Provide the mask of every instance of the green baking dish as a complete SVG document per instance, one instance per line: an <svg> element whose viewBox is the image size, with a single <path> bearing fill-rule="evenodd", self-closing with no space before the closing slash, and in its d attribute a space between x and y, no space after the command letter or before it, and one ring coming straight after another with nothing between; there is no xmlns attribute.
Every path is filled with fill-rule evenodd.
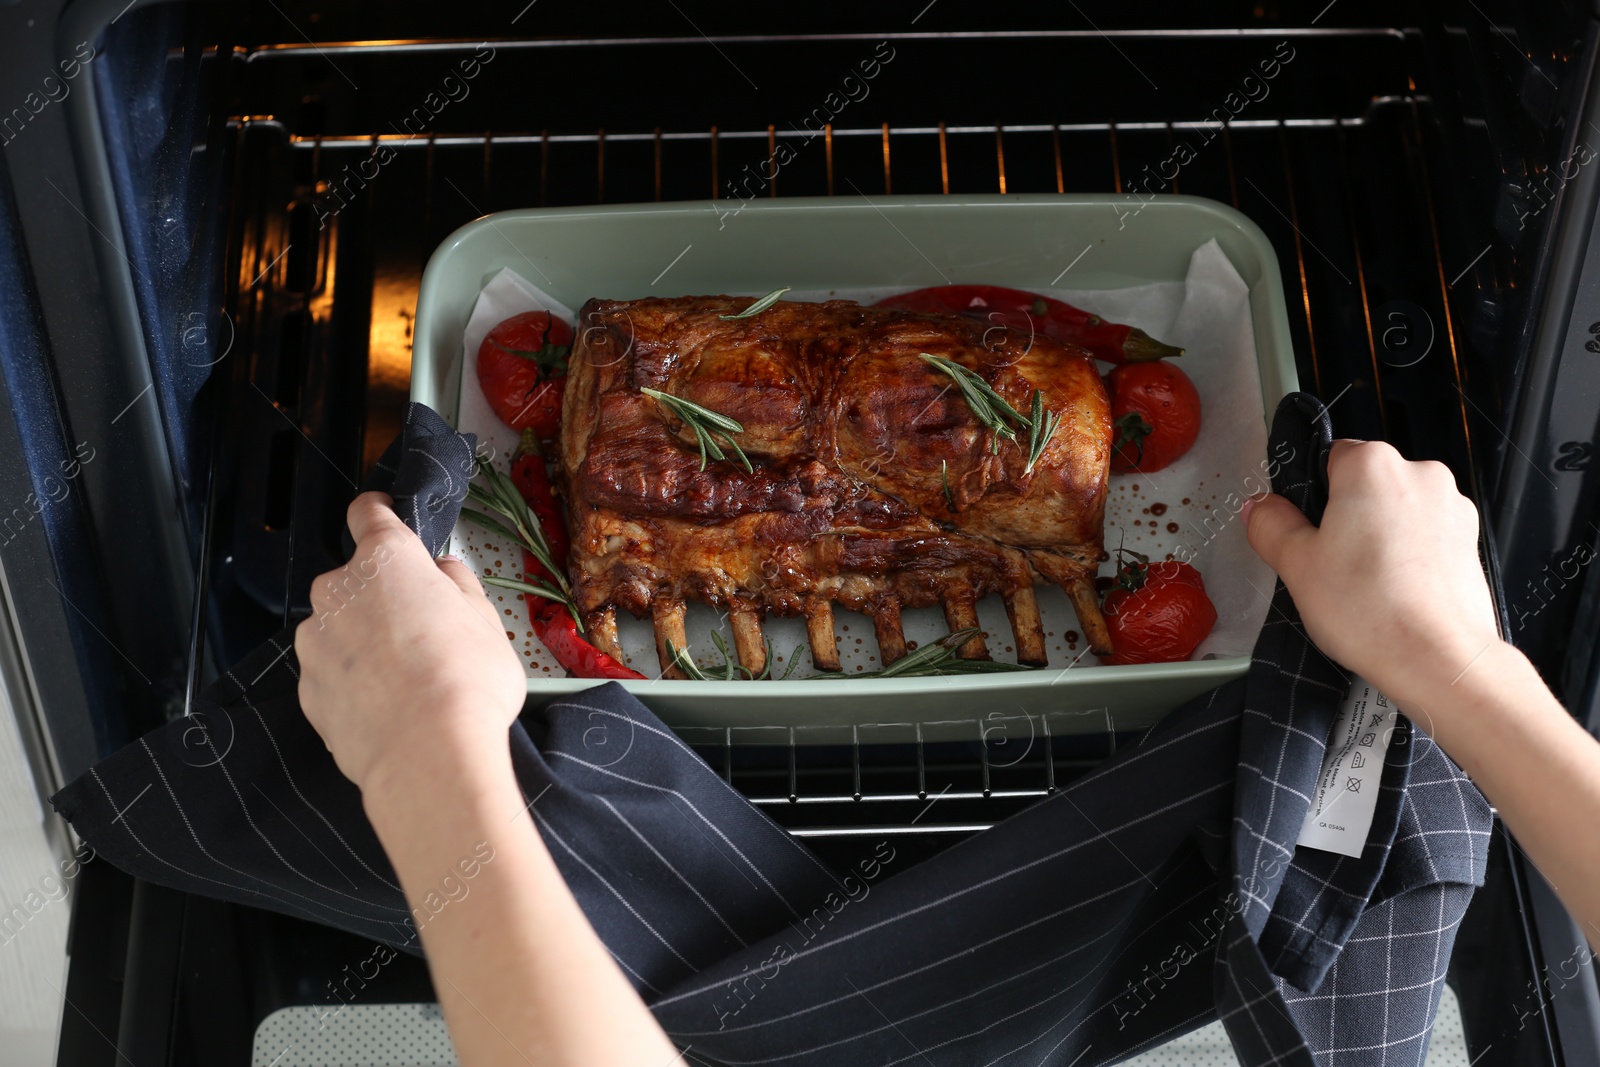
<svg viewBox="0 0 1600 1067"><path fill-rule="evenodd" d="M950 280L983 282L1029 289L1056 285L1073 255L1071 282L1076 289L1112 289L1185 279L1193 251L1214 238L1245 285L1265 413L1297 385L1279 266L1268 239L1254 223L1226 205L1195 197L985 195L830 198L630 205L501 212L469 223L446 239L431 257L420 286L410 395L456 422L464 329L482 287L500 269L510 267L573 309L594 295L623 299L654 295L764 292L783 286L815 291L927 286ZM1143 728L1185 700L1245 673L1247 656L1164 664L1060 669L958 677L714 682L662 680L622 682L674 728L737 728L743 740L772 741L774 730L802 741L885 740L918 732L926 739L983 734L986 719L1031 735ZM594 680L529 677L527 694L532 708L597 684Z"/></svg>

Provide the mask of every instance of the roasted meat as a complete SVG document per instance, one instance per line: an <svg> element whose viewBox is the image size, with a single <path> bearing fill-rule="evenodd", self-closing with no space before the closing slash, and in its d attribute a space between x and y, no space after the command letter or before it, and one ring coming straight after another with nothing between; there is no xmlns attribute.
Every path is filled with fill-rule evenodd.
<svg viewBox="0 0 1600 1067"><path fill-rule="evenodd" d="M900 609L941 604L952 630L976 625L975 603L992 592L1005 598L1021 663L1047 663L1034 584L1057 582L1069 593L1092 650L1111 651L1092 581L1101 560L1112 429L1106 393L1093 361L1076 348L964 317L860 306L850 301L780 302L747 319L722 318L751 304L746 297L687 297L628 301L590 300L582 310L565 393L559 453L571 536L570 571L577 601L597 645L616 654L615 607L653 618L663 669L673 674L665 643L685 647L685 601L700 600L729 612L740 662L759 674L764 664L763 613L805 616L816 667L838 670L831 604L837 603L872 618L885 664L905 654ZM1063 421L1028 474L1028 439L996 441L951 378L918 356L927 352L975 370L1019 412L1027 413L1034 389ZM703 466L696 430L644 388L692 401L743 425L733 437L754 468L747 471L732 452ZM981 636L960 650L968 658L988 655Z"/></svg>

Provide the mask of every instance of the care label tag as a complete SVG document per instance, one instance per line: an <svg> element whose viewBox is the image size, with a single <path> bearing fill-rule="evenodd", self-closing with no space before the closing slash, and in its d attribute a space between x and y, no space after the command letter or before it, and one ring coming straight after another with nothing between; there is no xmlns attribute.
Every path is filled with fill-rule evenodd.
<svg viewBox="0 0 1600 1067"><path fill-rule="evenodd" d="M1296 843L1358 859L1363 851L1375 811L1386 753L1398 718L1398 711L1380 691L1356 675L1330 734L1326 755L1312 798L1312 806Z"/></svg>

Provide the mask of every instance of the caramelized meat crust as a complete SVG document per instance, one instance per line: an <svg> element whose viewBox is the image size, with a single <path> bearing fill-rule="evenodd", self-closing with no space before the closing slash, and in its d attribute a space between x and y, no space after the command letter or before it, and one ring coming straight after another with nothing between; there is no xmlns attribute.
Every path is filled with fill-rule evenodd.
<svg viewBox="0 0 1600 1067"><path fill-rule="evenodd" d="M837 670L828 605L835 602L873 617L886 664L904 651L899 609L943 604L952 626L973 622L972 603L991 592L1007 599L1022 662L1045 662L1033 585L1046 580L1067 588L1094 651L1110 651L1092 583L1101 558L1112 430L1107 395L1092 359L1074 347L960 317L860 306L851 301L781 302L746 320L721 318L750 304L749 298L715 297L589 301L582 310L565 389L559 467L572 537L570 570L578 603L602 645L615 642L614 606L656 618L658 641L682 644L682 605L691 598L733 611L740 662L761 656L760 614L807 615L816 665ZM940 355L977 372L1018 411L1027 414L1034 389L1063 420L1032 471L1026 472L1028 439L996 441L951 379L918 356ZM736 420L744 429L734 437L754 466L747 473L734 456L702 466L696 433L643 388L670 393ZM984 655L981 639L973 639L962 654Z"/></svg>

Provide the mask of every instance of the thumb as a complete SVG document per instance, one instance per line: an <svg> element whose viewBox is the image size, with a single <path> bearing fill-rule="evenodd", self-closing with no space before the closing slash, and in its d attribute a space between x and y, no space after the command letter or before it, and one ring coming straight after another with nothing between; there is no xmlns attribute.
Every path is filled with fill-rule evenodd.
<svg viewBox="0 0 1600 1067"><path fill-rule="evenodd" d="M1314 535L1315 529L1300 509L1282 496L1270 494L1251 502L1246 513L1246 530L1249 543L1259 556L1281 577L1287 569L1292 569L1295 557L1306 540Z"/></svg>
<svg viewBox="0 0 1600 1067"><path fill-rule="evenodd" d="M421 543L394 511L394 501L388 493L369 491L356 496L348 506L346 520L352 539L359 545L376 538L394 541L402 541L408 537Z"/></svg>
<svg viewBox="0 0 1600 1067"><path fill-rule="evenodd" d="M485 592L480 581L468 565L453 555L444 555L435 560L440 571L469 598L483 598Z"/></svg>

